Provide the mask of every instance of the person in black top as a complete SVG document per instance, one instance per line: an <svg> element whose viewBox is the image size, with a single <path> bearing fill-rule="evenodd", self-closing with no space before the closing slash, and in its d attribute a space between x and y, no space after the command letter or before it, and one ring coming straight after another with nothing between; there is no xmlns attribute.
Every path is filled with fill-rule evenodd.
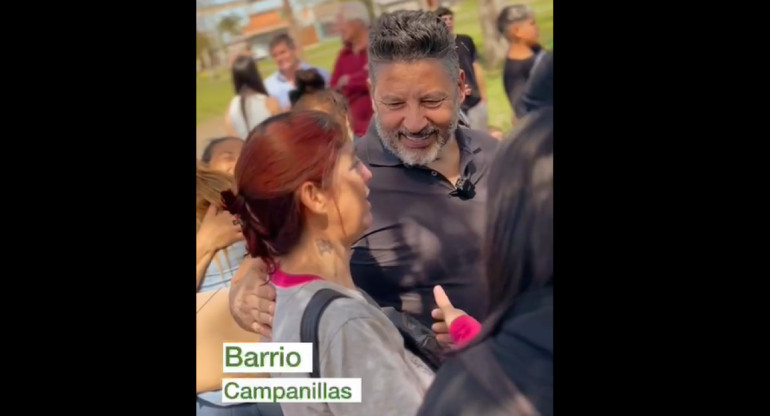
<svg viewBox="0 0 770 416"><path fill-rule="evenodd" d="M504 8L498 16L497 24L499 32L507 39L510 45L505 62L503 76L504 88L509 100L511 107L514 111L514 124L517 117L523 116L517 112L516 104L526 85L531 72L543 49L538 43L539 32L534 18L534 14L531 8L525 5L512 5Z"/></svg>
<svg viewBox="0 0 770 416"><path fill-rule="evenodd" d="M544 54L533 70L523 92L515 104L515 113L521 117L527 114L541 108L553 106L553 51Z"/></svg>
<svg viewBox="0 0 770 416"><path fill-rule="evenodd" d="M467 116L470 127L478 130L487 131L488 127L488 115L487 98L485 86L483 69L479 63L476 48L473 40L470 36L461 34L455 34L454 30L453 21L453 13L448 7L439 7L434 13L442 19L449 29L449 31L455 35L455 39L460 67L466 73L466 82L467 86L465 99L461 106L462 110Z"/></svg>
<svg viewBox="0 0 770 416"><path fill-rule="evenodd" d="M466 416L470 415L499 416L553 416L553 305L553 167L553 108L547 106L522 118L518 132L502 142L489 168L488 188L496 190L487 199L484 243L484 262L489 311L480 333L467 345L443 362L416 416ZM455 314L445 307L440 310L446 318ZM447 320L441 333L446 335Z"/></svg>

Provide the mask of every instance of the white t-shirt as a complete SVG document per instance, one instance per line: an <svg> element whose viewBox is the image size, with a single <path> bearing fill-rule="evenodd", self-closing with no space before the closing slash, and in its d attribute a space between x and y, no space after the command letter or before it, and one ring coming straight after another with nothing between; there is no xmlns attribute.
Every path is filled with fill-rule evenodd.
<svg viewBox="0 0 770 416"><path fill-rule="evenodd" d="M248 121L248 126L244 118L241 103L241 96L236 96L231 100L228 111L230 121L238 136L245 141L249 132L263 121L272 115L267 106L266 101L268 96L260 94L251 94L246 97L245 113Z"/></svg>

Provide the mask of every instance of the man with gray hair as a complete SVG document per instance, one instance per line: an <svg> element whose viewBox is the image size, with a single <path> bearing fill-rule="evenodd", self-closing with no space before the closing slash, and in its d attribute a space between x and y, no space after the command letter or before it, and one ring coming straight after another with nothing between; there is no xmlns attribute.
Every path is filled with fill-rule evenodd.
<svg viewBox="0 0 770 416"><path fill-rule="evenodd" d="M370 229L354 244L350 267L355 284L369 294L382 306L390 306L411 313L428 327L442 315L432 315L435 304L433 290L436 285L442 286L454 305L478 320L485 318L488 299L482 264L481 251L487 194L487 170L499 143L487 133L457 126L466 79L459 67L454 37L441 19L429 11L399 11L380 16L371 30L368 44L370 105L374 107L374 121L364 136L356 142L356 156L371 170L373 177L368 183L373 220ZM231 311L235 320L244 328L269 336L274 309L275 289L264 283L265 276L256 271L240 271L231 288Z"/></svg>
<svg viewBox="0 0 770 416"><path fill-rule="evenodd" d="M350 110L352 130L356 136L362 136L366 131L373 113L367 82L368 75L367 68L367 50L370 21L369 12L361 2L351 1L342 4L337 14L337 25L344 45L335 64L330 83L331 87L337 89L344 95L348 102Z"/></svg>

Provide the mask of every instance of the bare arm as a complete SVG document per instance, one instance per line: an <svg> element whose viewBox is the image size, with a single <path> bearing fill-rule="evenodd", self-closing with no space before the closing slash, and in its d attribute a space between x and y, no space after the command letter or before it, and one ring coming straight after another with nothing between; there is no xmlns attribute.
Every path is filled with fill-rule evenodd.
<svg viewBox="0 0 770 416"><path fill-rule="evenodd" d="M199 288L205 274L213 258L215 251L205 242L198 239L197 243L196 256L196 288Z"/></svg>
<svg viewBox="0 0 770 416"><path fill-rule="evenodd" d="M484 73L483 68L478 62L474 62L473 65L474 70L479 89L482 101L487 101L487 93L486 89Z"/></svg>
<svg viewBox="0 0 770 416"><path fill-rule="evenodd" d="M278 101L275 97L268 97L266 101L266 105L268 110L270 111L271 115L275 115L280 113L283 112Z"/></svg>
<svg viewBox="0 0 770 416"><path fill-rule="evenodd" d="M196 235L196 287L199 287L207 269L215 254L219 250L225 248L238 241L244 240L241 227L233 215L226 211L218 211L214 205L210 205L203 219Z"/></svg>
<svg viewBox="0 0 770 416"><path fill-rule="evenodd" d="M216 292L210 292L198 293L196 301L198 311L196 318L196 393L217 390L221 388L222 379L225 375L223 371L222 342L259 342L259 338L256 334L242 330L231 317L229 310L228 289L222 289ZM226 377L263 377L267 375L251 374L236 375L228 373Z"/></svg>

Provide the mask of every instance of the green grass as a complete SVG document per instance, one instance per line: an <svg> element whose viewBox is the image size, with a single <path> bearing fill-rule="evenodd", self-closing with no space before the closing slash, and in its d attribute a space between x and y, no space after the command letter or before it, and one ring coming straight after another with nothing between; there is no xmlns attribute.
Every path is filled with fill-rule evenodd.
<svg viewBox="0 0 770 416"><path fill-rule="evenodd" d="M485 82L488 96L489 126L493 127L505 132L511 128L512 111L503 87L502 68L485 68ZM473 39L482 62L484 62L484 51L482 31L478 13L477 0L469 0L458 4L454 11L454 24L456 33L470 35ZM548 47L553 41L553 0L536 0L527 2L533 7L540 32L540 39L543 46ZM515 1L510 1L505 4L515 4Z"/></svg>
<svg viewBox="0 0 770 416"><path fill-rule="evenodd" d="M215 117L224 117L228 104L234 95L234 91L229 70L222 69L213 74L205 73L198 74L196 82L196 125ZM311 64L322 68L331 71L341 46L341 40L333 39L305 49L303 58ZM275 72L276 68L275 63L269 58L258 61L258 68L261 75L265 78Z"/></svg>
<svg viewBox="0 0 770 416"><path fill-rule="evenodd" d="M216 117L222 118L234 93L228 70L221 70L215 74L199 74L196 83L196 125ZM485 74L488 95L489 125L504 131L510 130L512 110L504 92L501 74L502 68L486 69ZM473 38L483 62L483 40L478 11L477 0L468 0L458 4L455 10L455 29L457 33L466 34ZM331 71L341 46L341 40L333 39L305 49L303 59L311 64ZM553 43L553 0L533 0L528 2L533 7L540 30L541 43L547 47ZM271 59L259 60L259 70L264 78L275 72L275 65Z"/></svg>

